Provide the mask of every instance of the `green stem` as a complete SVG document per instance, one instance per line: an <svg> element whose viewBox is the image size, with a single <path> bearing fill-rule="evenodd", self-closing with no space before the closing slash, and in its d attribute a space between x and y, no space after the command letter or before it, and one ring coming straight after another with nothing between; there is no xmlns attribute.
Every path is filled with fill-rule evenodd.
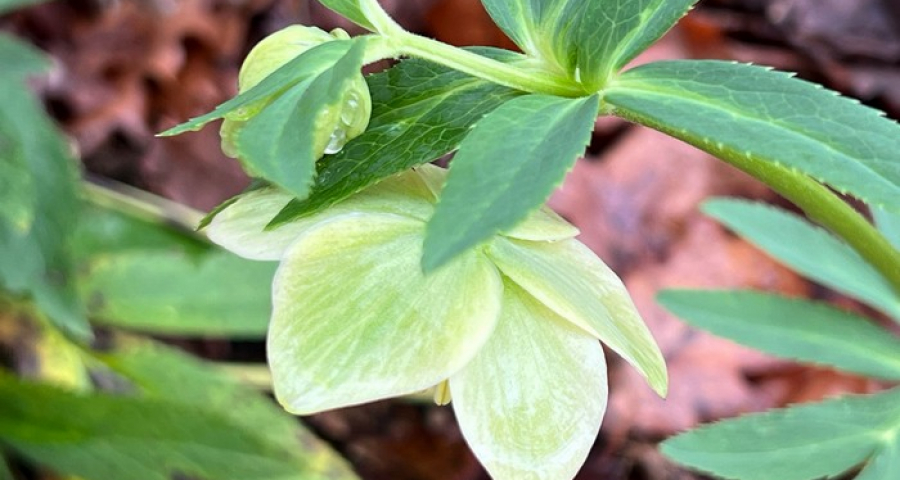
<svg viewBox="0 0 900 480"><path fill-rule="evenodd" d="M727 162L762 181L803 210L809 218L824 226L843 239L890 282L896 292L900 293L900 252L862 215L832 191L804 174L771 163L738 156L728 156Z"/></svg>
<svg viewBox="0 0 900 480"><path fill-rule="evenodd" d="M406 32L396 34L393 40L402 54L431 61L488 81L523 91L567 97L581 97L591 94L572 80L552 71L546 70L542 71L526 70L507 64L431 39Z"/></svg>

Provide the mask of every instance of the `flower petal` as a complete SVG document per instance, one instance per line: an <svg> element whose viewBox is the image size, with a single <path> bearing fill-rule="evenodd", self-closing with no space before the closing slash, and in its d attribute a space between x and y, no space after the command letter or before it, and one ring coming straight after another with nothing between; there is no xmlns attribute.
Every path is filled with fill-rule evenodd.
<svg viewBox="0 0 900 480"><path fill-rule="evenodd" d="M575 237L580 233L577 228L562 218L547 206L543 206L531 214L525 220L508 232L502 234L506 236L523 240L542 241L556 241Z"/></svg>
<svg viewBox="0 0 900 480"><path fill-rule="evenodd" d="M305 414L416 392L439 383L466 365L489 338L499 314L502 285L498 271L482 253L472 252L425 278L419 267L425 222L395 215L357 214L334 218L307 231L286 252L272 288L274 309L268 337L268 353L277 398L290 412Z"/></svg>
<svg viewBox="0 0 900 480"><path fill-rule="evenodd" d="M489 341L471 363L449 379L454 408L463 434L473 451L495 480L570 479L575 475L584 461L598 433L607 402L606 366L601 346L598 341L557 315L511 281L506 279L501 317Z"/></svg>
<svg viewBox="0 0 900 480"><path fill-rule="evenodd" d="M423 220L429 218L433 211L431 192L419 175L409 171L391 177L319 213L302 218L270 230L265 229L267 225L294 197L275 188L266 188L252 191L243 195L234 203L215 216L207 228L207 234L212 241L243 257L256 260L279 260L287 249L302 232L326 220L350 213L391 213Z"/></svg>
<svg viewBox="0 0 900 480"><path fill-rule="evenodd" d="M640 371L659 395L665 396L667 389L667 376L665 362L651 334L642 320L621 280L588 248L575 239L562 240L557 242L531 242L497 237L488 250L488 255L503 273L558 314L600 339Z"/></svg>

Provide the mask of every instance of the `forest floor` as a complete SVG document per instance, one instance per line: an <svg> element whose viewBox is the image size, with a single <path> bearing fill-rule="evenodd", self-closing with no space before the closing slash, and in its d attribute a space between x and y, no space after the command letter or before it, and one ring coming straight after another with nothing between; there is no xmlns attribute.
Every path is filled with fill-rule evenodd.
<svg viewBox="0 0 900 480"><path fill-rule="evenodd" d="M610 355L610 406L599 438L578 479L667 480L701 478L664 460L655 445L668 435L711 420L847 392L867 392L879 387L868 380L781 361L690 328L655 305L654 294L663 287L752 288L827 300L855 310L864 308L796 275L698 212L698 204L712 196L737 196L785 204L767 188L704 153L661 134L611 118L599 119L589 151L552 199L551 206L581 229L581 239L622 276L670 364L670 398L660 401L632 368ZM258 39L293 22L355 30L316 3L303 0L76 0L37 6L0 18L0 28L26 38L53 56L57 64L53 74L36 85L53 116L73 139L88 173L130 184L205 211L245 188L249 181L236 162L221 155L217 128L173 138L155 138L154 134L209 109L235 94L239 63ZM678 27L636 62L673 58L721 58L774 66L835 89L900 118L900 2L887 0L704 0ZM488 478L466 447L449 408L396 400L321 414L304 420L345 455L365 480L476 480ZM477 0L398 0L382 2L406 28L458 45L513 46L492 24ZM180 339L178 343L200 355L222 361L264 361L262 343Z"/></svg>

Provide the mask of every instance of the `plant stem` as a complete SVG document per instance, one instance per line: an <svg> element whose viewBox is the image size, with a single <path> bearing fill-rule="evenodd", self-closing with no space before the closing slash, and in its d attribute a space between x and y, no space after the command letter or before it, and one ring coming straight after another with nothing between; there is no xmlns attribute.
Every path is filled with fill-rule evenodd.
<svg viewBox="0 0 900 480"><path fill-rule="evenodd" d="M867 219L828 188L803 174L772 163L736 156L724 159L729 163L762 181L803 210L809 218L824 226L843 239L855 250L891 284L896 292L900 293L900 253Z"/></svg>
<svg viewBox="0 0 900 480"><path fill-rule="evenodd" d="M540 71L520 69L513 65L507 64L431 39L406 32L401 32L393 40L402 54L431 61L488 81L523 91L567 97L581 97L591 94L572 80L552 71L546 70Z"/></svg>

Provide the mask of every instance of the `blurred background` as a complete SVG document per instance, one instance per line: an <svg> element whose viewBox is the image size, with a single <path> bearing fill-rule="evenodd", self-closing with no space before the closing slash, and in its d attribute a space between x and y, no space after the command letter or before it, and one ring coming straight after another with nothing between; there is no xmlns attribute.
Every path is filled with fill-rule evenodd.
<svg viewBox="0 0 900 480"><path fill-rule="evenodd" d="M702 422L845 392L867 392L878 388L869 380L777 360L687 327L653 303L655 292L663 287L746 287L826 300L873 316L877 314L793 273L698 212L697 205L709 196L730 195L784 204L759 183L677 140L612 118L600 118L588 152L550 202L553 207L582 230L581 239L622 276L669 362L671 387L668 400L658 400L635 371L610 355L610 406L599 437L578 479L635 480L684 480L702 478L670 464L655 449L661 439ZM217 127L172 138L155 138L154 134L207 111L235 94L239 65L252 46L267 34L294 23L360 31L312 0L72 0L38 4L0 17L0 28L40 48L54 59L51 73L30 82L50 114L70 138L85 171L93 177L118 181L205 212L244 189L250 182L236 162L221 155ZM900 119L900 1L890 0L702 0L695 10L636 62L675 58L722 58L773 66L835 89ZM316 415L303 421L349 460L364 480L482 480L488 478L464 444L450 409L422 402L398 400ZM514 48L484 13L479 0L385 0L381 3L405 28L456 45L489 45ZM263 341L169 335L160 338L201 357L222 362L257 363L265 361ZM53 478L49 473L31 472L30 477Z"/></svg>

